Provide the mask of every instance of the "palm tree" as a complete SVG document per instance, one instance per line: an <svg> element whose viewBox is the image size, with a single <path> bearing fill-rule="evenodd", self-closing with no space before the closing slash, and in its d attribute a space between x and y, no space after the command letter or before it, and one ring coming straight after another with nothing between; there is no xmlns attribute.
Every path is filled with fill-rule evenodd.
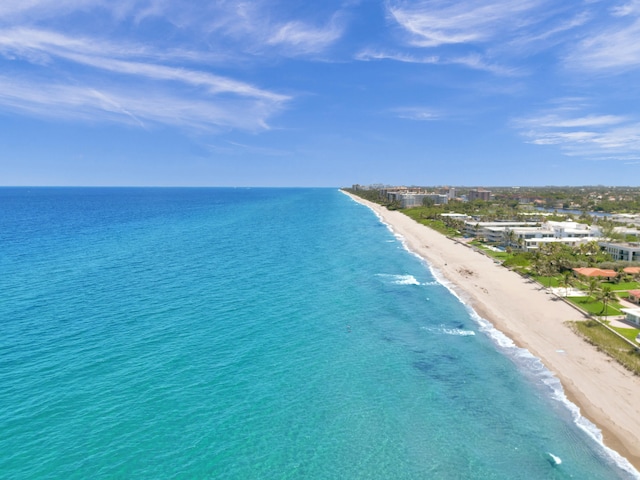
<svg viewBox="0 0 640 480"><path fill-rule="evenodd" d="M560 279L560 285L565 287L565 297L569 296L568 295L568 290L571 285L572 287L573 281L570 271L564 271Z"/></svg>
<svg viewBox="0 0 640 480"><path fill-rule="evenodd" d="M588 287L587 285L589 297L593 298L595 301L595 297L594 295L598 290L600 286L598 279L595 277L591 277L589 278Z"/></svg>
<svg viewBox="0 0 640 480"><path fill-rule="evenodd" d="M515 234L514 230L510 229L507 229L505 233L506 235L506 246L510 247L514 245L515 241Z"/></svg>
<svg viewBox="0 0 640 480"><path fill-rule="evenodd" d="M604 313L605 317L607 313L607 307L610 302L616 300L616 293L612 289L610 285L603 285L598 295L598 300L602 301L603 305L603 308L600 314Z"/></svg>

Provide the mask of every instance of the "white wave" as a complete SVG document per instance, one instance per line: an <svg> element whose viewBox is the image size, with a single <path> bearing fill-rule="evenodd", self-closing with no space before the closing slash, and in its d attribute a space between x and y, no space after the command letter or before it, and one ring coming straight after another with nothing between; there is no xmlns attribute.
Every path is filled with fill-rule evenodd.
<svg viewBox="0 0 640 480"><path fill-rule="evenodd" d="M421 284L414 276L410 275L397 275L395 280L394 283L400 285L419 285Z"/></svg>
<svg viewBox="0 0 640 480"><path fill-rule="evenodd" d="M422 329L432 333L441 334L451 335L456 336L475 336L475 332L471 330L466 330L458 328L449 328L442 326L438 327L422 327Z"/></svg>
<svg viewBox="0 0 640 480"><path fill-rule="evenodd" d="M470 330L457 329L455 328L453 329L442 329L443 333L450 335L461 336L475 336L475 332Z"/></svg>
<svg viewBox="0 0 640 480"><path fill-rule="evenodd" d="M376 274L376 276L388 279L390 283L398 285L422 285L413 275L405 275L383 274Z"/></svg>

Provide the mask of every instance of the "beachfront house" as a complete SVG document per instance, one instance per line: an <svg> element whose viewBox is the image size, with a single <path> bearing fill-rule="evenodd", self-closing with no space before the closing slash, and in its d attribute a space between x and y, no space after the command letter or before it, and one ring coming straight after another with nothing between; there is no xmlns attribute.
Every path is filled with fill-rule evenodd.
<svg viewBox="0 0 640 480"><path fill-rule="evenodd" d="M640 326L640 308L628 309L624 308L620 310L626 315L626 316L625 320L628 322L638 326Z"/></svg>
<svg viewBox="0 0 640 480"><path fill-rule="evenodd" d="M635 277L640 276L640 267L629 266L631 267L626 267L623 269L624 273L631 275Z"/></svg>
<svg viewBox="0 0 640 480"><path fill-rule="evenodd" d="M519 227L535 226L536 222L478 222L471 220L465 222L464 231L465 236L479 238L489 242L501 242L504 233L507 229Z"/></svg>
<svg viewBox="0 0 640 480"><path fill-rule="evenodd" d="M562 243L569 246L574 247L584 243L589 242L601 237L601 232L598 227L588 225L572 221L548 221L537 228L514 229L512 233L506 232L505 238L513 248L529 251L535 250L545 243Z"/></svg>
<svg viewBox="0 0 640 480"><path fill-rule="evenodd" d="M546 243L561 243L574 247L601 237L601 231L596 227L571 221L562 222L552 221L545 222L541 225L534 222L476 222L470 221L465 223L465 235L474 236L490 243L500 244L517 250L528 251L536 250Z"/></svg>
<svg viewBox="0 0 640 480"><path fill-rule="evenodd" d="M640 290L631 290L629 291L628 292L628 301L632 302L633 303L640 304Z"/></svg>
<svg viewBox="0 0 640 480"><path fill-rule="evenodd" d="M573 268L574 273L579 276L588 277L605 278L609 280L616 277L618 273L614 270L608 269L602 269L590 267L581 267L579 268Z"/></svg>

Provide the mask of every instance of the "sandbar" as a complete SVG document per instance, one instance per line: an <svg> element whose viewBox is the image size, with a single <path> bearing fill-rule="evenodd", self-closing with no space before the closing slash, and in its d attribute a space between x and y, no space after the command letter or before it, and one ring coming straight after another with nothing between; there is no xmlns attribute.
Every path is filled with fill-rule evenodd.
<svg viewBox="0 0 640 480"><path fill-rule="evenodd" d="M640 471L640 378L633 374L575 334L565 322L585 319L582 313L537 284L506 268L462 242L445 236L417 222L398 211L391 211L382 206L345 192L353 199L375 211L395 232L404 238L409 249L423 258L448 282L459 297L484 319L492 323L494 327L506 335L518 346L526 349L535 356L560 380L567 398L579 407L581 414L601 430L604 444L627 459L636 469Z"/></svg>

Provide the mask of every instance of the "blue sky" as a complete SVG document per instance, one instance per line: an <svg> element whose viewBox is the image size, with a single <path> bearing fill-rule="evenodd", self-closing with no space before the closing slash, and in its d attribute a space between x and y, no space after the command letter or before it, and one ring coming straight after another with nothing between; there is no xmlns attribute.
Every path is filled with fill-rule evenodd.
<svg viewBox="0 0 640 480"><path fill-rule="evenodd" d="M291 0L3 0L0 4L0 185L342 186L357 183L490 186L501 185L637 185L640 174L640 0L486 0L482 1L326 0L319 2Z"/></svg>

